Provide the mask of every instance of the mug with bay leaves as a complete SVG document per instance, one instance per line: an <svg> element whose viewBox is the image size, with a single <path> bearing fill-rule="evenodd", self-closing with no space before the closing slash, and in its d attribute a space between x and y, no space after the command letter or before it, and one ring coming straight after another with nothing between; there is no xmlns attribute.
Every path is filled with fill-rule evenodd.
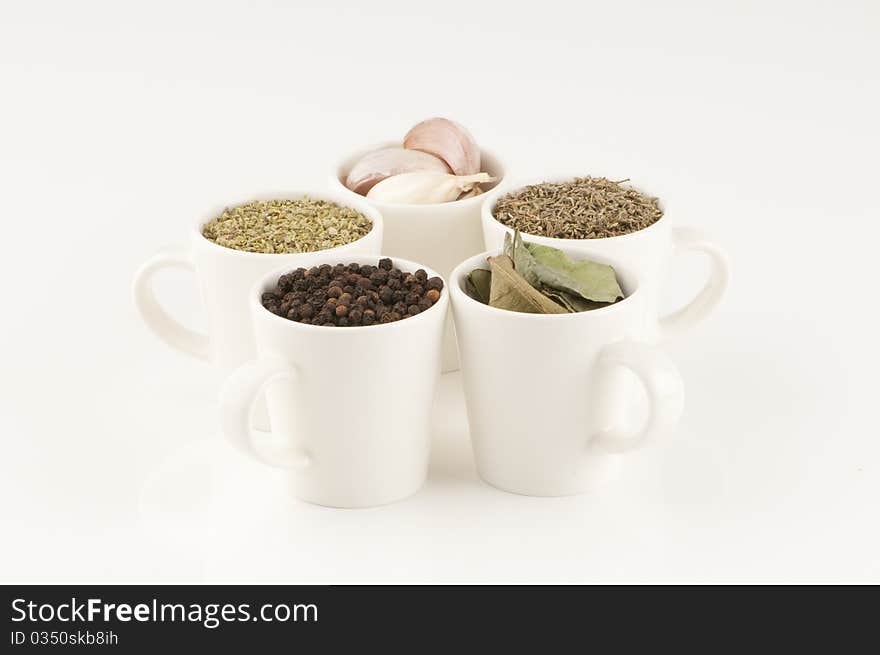
<svg viewBox="0 0 880 655"><path fill-rule="evenodd" d="M482 205L481 216L485 248L500 249L506 235L518 228L525 240L553 247L597 255L626 264L642 281L642 291L653 317L648 323L649 331L644 336L657 343L687 331L712 313L725 293L729 278L729 265L725 253L700 231L690 227L673 227L662 203L657 199L629 185L600 178L553 177L518 183L490 192ZM674 255L692 251L709 255L711 266L709 276L702 289L688 304L665 316L659 316L659 306Z"/></svg>
<svg viewBox="0 0 880 655"><path fill-rule="evenodd" d="M683 386L675 365L643 336L653 308L644 281L633 269L595 254L589 259L613 267L614 293L598 302L581 303L565 291L547 289L547 296L529 288L520 274L511 271L510 239L505 250L490 251L465 260L452 272L449 287L456 329L471 438L478 472L486 482L505 491L532 496L557 496L578 494L592 489L615 471L621 453L646 445L672 431L682 413L684 398ZM623 369L636 378L647 396L648 410L644 423L632 430L620 409L632 387L620 382ZM487 258L491 258L491 303L474 297L481 295L473 283L472 271L481 270L488 278ZM563 250L567 264L585 257L569 247ZM499 291L495 285L502 273L510 278ZM530 274L520 265L522 275Z"/></svg>

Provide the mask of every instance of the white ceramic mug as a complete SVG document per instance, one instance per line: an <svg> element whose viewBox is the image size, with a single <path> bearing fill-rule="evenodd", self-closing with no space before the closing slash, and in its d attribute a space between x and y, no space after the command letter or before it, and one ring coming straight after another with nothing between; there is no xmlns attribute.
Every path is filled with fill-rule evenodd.
<svg viewBox="0 0 880 655"><path fill-rule="evenodd" d="M495 251L469 258L453 271L449 285L456 328L471 437L478 473L491 485L510 492L536 496L560 496L585 492L606 479L618 463L616 454L642 446L673 430L683 409L683 386L675 366L663 353L641 341L646 316L651 311L642 281L626 268L600 257L592 258L613 265L627 297L611 306L581 313L542 315L516 312L489 307L469 297L464 290L467 275L476 268L488 268L485 259ZM620 368L633 372L647 393L649 408L647 421L633 432L619 423L621 402L629 387L620 384Z"/></svg>
<svg viewBox="0 0 880 655"><path fill-rule="evenodd" d="M441 339L448 306L448 290L444 287L439 300L426 312L391 323L357 327L336 327L301 324L275 315L260 305L261 294L274 288L279 276L292 268L287 267L264 277L253 291L249 302L259 359L241 367L228 378L220 395L223 430L238 448L271 465L289 469L290 489L297 498L321 505L352 508L387 504L418 492L426 479L430 448L430 415L440 367ZM265 390L273 437L253 430L251 417L256 399ZM334 255L327 253L312 264L353 263L376 265L379 257ZM394 265L408 273L424 268L430 277L438 274L419 263L393 258Z"/></svg>
<svg viewBox="0 0 880 655"><path fill-rule="evenodd" d="M226 205L234 206L255 200L308 198L329 201L355 209L373 222L372 230L359 240L329 250L295 254L269 254L245 252L217 245L201 235L203 225L221 214L225 207L218 207L190 226L190 247L166 249L149 259L136 274L133 285L134 302L143 320L155 335L174 349L212 363L225 373L254 357L255 350L248 305L249 294L258 279L281 266L309 267L326 255L340 259L359 254L379 254L382 247L383 224L381 214L364 200L327 193L286 192L267 194ZM163 310L152 291L152 277L159 271L167 268L182 268L195 272L208 318L209 334L199 334L185 327Z"/></svg>
<svg viewBox="0 0 880 655"><path fill-rule="evenodd" d="M366 199L382 213L384 224L383 253L391 257L401 257L421 262L435 270L446 280L457 263L485 249L480 225L482 195L458 201L423 205L415 204L384 203ZM352 166L366 153L384 147L400 146L400 142L387 142L363 149L347 157L335 167L330 182L336 192L353 199L365 197L348 190L344 182ZM458 369L458 359L452 322L450 318L444 335L443 370L449 371ZM482 170L499 179L495 184L483 186L487 189L497 188L506 174L503 163L491 153L482 148L481 153Z"/></svg>
<svg viewBox="0 0 880 655"><path fill-rule="evenodd" d="M729 264L725 253L701 232L693 228L673 227L664 203L664 215L654 224L640 231L614 237L584 240L551 238L523 233L523 239L562 249L597 255L625 264L641 279L655 318L651 323L650 336L651 341L661 341L684 332L698 323L713 311L725 293L729 278ZM691 302L667 316L659 317L659 308L663 290L674 253L696 251L709 255L711 262L711 272L704 286ZM505 233L513 231L494 218L493 211L498 198L506 193L513 192L529 184L570 181L571 177L556 177L517 183L487 194L480 212L486 249L493 250L502 248Z"/></svg>

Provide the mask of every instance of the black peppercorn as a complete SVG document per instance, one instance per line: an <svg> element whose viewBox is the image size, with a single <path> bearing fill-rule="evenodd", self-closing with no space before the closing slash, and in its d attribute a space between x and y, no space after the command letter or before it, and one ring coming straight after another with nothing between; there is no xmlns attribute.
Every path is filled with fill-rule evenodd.
<svg viewBox="0 0 880 655"><path fill-rule="evenodd" d="M351 264L324 264L307 269L299 268L279 277L275 288L260 294L261 303L267 310L287 319L310 325L346 327L386 324L417 315L429 309L440 297L444 282L438 277L428 278L423 268L410 275L395 267L389 258L382 258L378 266Z"/></svg>

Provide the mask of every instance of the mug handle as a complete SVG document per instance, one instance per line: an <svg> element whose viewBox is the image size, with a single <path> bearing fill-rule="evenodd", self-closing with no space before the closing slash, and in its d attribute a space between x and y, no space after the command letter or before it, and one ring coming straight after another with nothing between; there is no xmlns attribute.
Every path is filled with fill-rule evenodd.
<svg viewBox="0 0 880 655"><path fill-rule="evenodd" d="M210 359L210 344L208 336L188 329L170 316L157 301L151 285L153 276L160 270L168 268L181 268L195 272L194 266L188 253L182 249L168 249L157 254L146 262L136 273L133 284L133 296L135 305L147 327L166 344L179 351L205 361Z"/></svg>
<svg viewBox="0 0 880 655"><path fill-rule="evenodd" d="M646 390L649 402L649 413L646 422L639 430L625 431L618 428L610 428L596 434L590 439L588 448L593 452L604 454L620 453L640 448L672 431L682 414L684 403L683 383L675 366L669 358L656 348L634 341L623 341L605 347L599 355L598 366L608 371L616 367L624 367L633 372Z"/></svg>
<svg viewBox="0 0 880 655"><path fill-rule="evenodd" d="M298 376L296 368L280 358L255 360L239 367L225 382L220 395L220 408L222 429L226 437L236 449L249 455L270 466L287 469L303 469L311 463L311 457L308 452L299 447L274 442L267 433L252 428L252 417L257 400L272 383L282 380L296 380Z"/></svg>
<svg viewBox="0 0 880 655"><path fill-rule="evenodd" d="M672 233L673 243L677 252L687 251L696 251L705 253L710 256L712 269L705 285L690 303L659 320L661 337L665 340L683 333L703 320L714 310L726 291L729 282L730 268L728 259L724 251L710 241L706 235L700 231L692 228L673 228Z"/></svg>

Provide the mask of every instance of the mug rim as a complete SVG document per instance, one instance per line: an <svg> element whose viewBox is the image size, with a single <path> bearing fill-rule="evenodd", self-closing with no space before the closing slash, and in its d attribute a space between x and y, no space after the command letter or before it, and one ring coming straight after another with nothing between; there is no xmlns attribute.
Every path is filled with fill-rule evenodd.
<svg viewBox="0 0 880 655"><path fill-rule="evenodd" d="M447 306L449 297L449 284L445 278L432 269L413 261L381 254L370 255L362 254L353 254L348 263L369 264L373 261L378 261L385 258L391 259L393 265L401 269L410 268L412 273L419 269L423 269L428 274L428 278L439 277L443 282L440 298L428 309L414 316L409 316L390 323L377 323L372 325L352 326L332 326L305 324L277 315L263 307L261 300L264 290L268 284L277 283L277 279L282 275L298 268L308 268L323 265L319 263L313 263L308 266L297 266L291 267L291 264L278 268L262 276L252 288L250 300L252 313L255 317L261 312L269 316L269 320L279 320L293 329L312 330L337 331L343 333L350 333L367 329L392 327L405 322L423 320L424 315L440 305Z"/></svg>
<svg viewBox="0 0 880 655"><path fill-rule="evenodd" d="M621 267L614 263L609 264L615 269L615 274L620 271L634 282L634 289L620 300L607 306L582 312L570 312L559 314L543 314L514 311L490 306L473 298L464 291L461 285L469 272L476 269L481 262L485 262L487 257L500 255L503 249L499 248L482 252L459 263L451 272L449 286L451 295L461 298L492 313L509 317L513 320L537 321L570 320L591 320L587 317L596 315L605 316L612 312L619 312L622 305L637 295L641 298L643 286L643 280L626 266ZM584 258L594 256L578 252L573 253L563 248L568 256L580 255ZM597 260L603 263L608 263L606 259L598 256Z"/></svg>
<svg viewBox="0 0 880 655"><path fill-rule="evenodd" d="M351 202L332 191L320 191L292 190L279 192L263 192L254 196L250 199L224 205L220 213L227 208L240 206L252 202L275 199L288 200L299 200L305 198L316 200L322 200L355 210L367 217L371 223L371 228L367 233L354 241L331 248L297 253L269 253L255 252L226 247L212 241L203 235L202 230L204 226L219 215L216 210L212 211L210 218L200 217L191 224L191 236L211 248L219 249L225 253L240 256L255 258L313 256L325 253L344 252L366 239L378 229L383 229L383 218L380 211L368 203L356 200Z"/></svg>
<svg viewBox="0 0 880 655"><path fill-rule="evenodd" d="M493 209L502 194L508 195L520 190L527 186L545 183L558 183L571 181L578 177L585 176L568 174L566 175L533 176L515 180L503 189L496 187L485 194L481 208L482 219L491 223L503 230L513 232L514 228L507 226L494 217ZM666 207L666 203L657 196L662 213L660 218L649 226L636 231L610 237L604 237L585 239L551 237L519 231L522 235L557 243L563 246L569 244L618 242L638 238L653 232L668 224ZM641 186L630 184L631 188L648 195Z"/></svg>
<svg viewBox="0 0 880 655"><path fill-rule="evenodd" d="M353 151L348 155L339 159L335 165L331 174L331 184L335 185L337 189L347 195L362 199L379 207L385 207L401 209L408 208L434 208L450 205L466 207L482 203L487 195L501 188L508 176L506 166L499 157L495 154L494 150L480 147L481 159L481 165L483 154L487 155L496 162L501 171L500 175L492 188L480 195L465 199L441 203L397 203L378 201L370 199L349 189L342 180L340 174L345 164L358 153L362 156L374 150L390 147L402 147L402 141L383 141Z"/></svg>

